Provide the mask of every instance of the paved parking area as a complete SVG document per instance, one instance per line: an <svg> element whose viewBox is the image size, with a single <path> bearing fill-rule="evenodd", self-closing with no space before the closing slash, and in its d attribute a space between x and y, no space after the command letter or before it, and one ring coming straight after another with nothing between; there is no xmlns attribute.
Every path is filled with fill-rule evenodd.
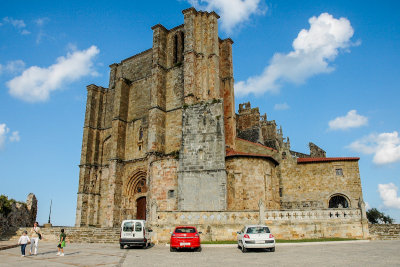
<svg viewBox="0 0 400 267"><path fill-rule="evenodd" d="M170 252L168 246L155 246L148 249L135 248L120 250L118 244L67 244L64 258L55 255L57 251L55 243L45 242L40 243L38 255L21 258L19 247L0 251L0 266L20 266L24 265L31 266L115 266L219 266L223 265L230 266L334 266L400 266L400 240L394 241L378 241L351 243L333 242L326 242L322 244L277 244L276 252L252 251L244 254L235 247L214 247L204 246L202 252Z"/></svg>

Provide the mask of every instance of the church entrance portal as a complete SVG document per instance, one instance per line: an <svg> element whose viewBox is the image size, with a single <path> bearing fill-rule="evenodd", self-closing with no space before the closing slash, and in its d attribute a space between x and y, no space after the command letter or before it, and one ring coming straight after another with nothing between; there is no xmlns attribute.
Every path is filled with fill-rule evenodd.
<svg viewBox="0 0 400 267"><path fill-rule="evenodd" d="M136 219L141 220L146 220L146 197L139 197L136 202L137 211L136 215L137 213Z"/></svg>

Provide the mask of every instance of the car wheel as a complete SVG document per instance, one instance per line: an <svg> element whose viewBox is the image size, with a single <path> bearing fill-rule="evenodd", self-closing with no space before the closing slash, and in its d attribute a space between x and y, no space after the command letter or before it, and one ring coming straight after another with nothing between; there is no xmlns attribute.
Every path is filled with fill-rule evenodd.
<svg viewBox="0 0 400 267"><path fill-rule="evenodd" d="M124 245L122 244L120 244L120 249L124 249Z"/></svg>
<svg viewBox="0 0 400 267"><path fill-rule="evenodd" d="M202 247L198 247L196 250L196 252L201 252L202 251Z"/></svg>
<svg viewBox="0 0 400 267"><path fill-rule="evenodd" d="M242 246L242 252L245 253L247 252L247 250L244 245L243 243Z"/></svg>
<svg viewBox="0 0 400 267"><path fill-rule="evenodd" d="M275 247L274 247L270 249L271 252L275 252Z"/></svg>
<svg viewBox="0 0 400 267"><path fill-rule="evenodd" d="M172 247L170 245L170 252L175 252L176 250Z"/></svg>

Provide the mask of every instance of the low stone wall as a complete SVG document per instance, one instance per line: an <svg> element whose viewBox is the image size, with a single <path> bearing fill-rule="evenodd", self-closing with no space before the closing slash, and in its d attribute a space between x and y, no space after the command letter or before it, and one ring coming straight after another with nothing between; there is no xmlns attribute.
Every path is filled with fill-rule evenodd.
<svg viewBox="0 0 400 267"><path fill-rule="evenodd" d="M58 242L61 229L64 229L67 236L71 243L118 243L120 235L120 228L107 228L85 227L57 227L45 228L41 227L41 231L43 235L44 241L51 241ZM9 239L11 240L18 240L24 230L30 232L31 228L23 227L18 229L18 230L14 236Z"/></svg>
<svg viewBox="0 0 400 267"><path fill-rule="evenodd" d="M400 239L400 224L369 224L370 237L374 240L389 240Z"/></svg>
<svg viewBox="0 0 400 267"><path fill-rule="evenodd" d="M13 201L11 205L11 211L7 215L0 213L0 240L7 239L9 235L13 235L18 229L20 227L33 225L36 219L37 209L37 200L34 194L32 193L27 196L27 200L25 203Z"/></svg>
<svg viewBox="0 0 400 267"><path fill-rule="evenodd" d="M277 239L288 239L321 238L334 237L364 239L369 238L368 225L365 220L362 220L361 211L357 209L331 209L327 210L290 210L284 211L280 210L260 212L261 211L237 211L215 212L171 212L158 212L152 223L148 221L148 226L153 230L152 235L152 242L157 243L168 243L170 238L170 233L176 226L183 225L195 225L202 233L201 237L203 241L236 240L236 232L243 228L244 225L264 223L270 227L271 231ZM68 237L71 242L94 243L119 243L119 228L73 227L53 227L51 228L41 228L44 236L45 240L57 242L59 237L61 228L64 228ZM30 231L30 228L20 228L12 239L17 241L23 230ZM392 232L396 229L398 234L399 226L397 225ZM260 217L263 218L260 222Z"/></svg>
<svg viewBox="0 0 400 267"><path fill-rule="evenodd" d="M202 237L203 241L236 240L236 234L244 225L264 223L268 225L277 239L293 239L334 237L364 239L369 237L367 220L362 220L361 211L357 209L331 209L329 210L311 210L307 211L295 210L286 211L278 210L265 212L262 220L260 220L260 211L240 211L218 212L157 212L157 221L148 225L154 230L153 235L153 240L160 242L168 242L170 237L170 233L177 225L193 225L203 232Z"/></svg>

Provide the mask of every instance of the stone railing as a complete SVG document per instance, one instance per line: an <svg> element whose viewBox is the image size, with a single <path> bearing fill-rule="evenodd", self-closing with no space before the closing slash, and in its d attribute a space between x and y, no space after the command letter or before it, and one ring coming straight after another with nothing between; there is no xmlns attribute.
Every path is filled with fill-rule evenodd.
<svg viewBox="0 0 400 267"><path fill-rule="evenodd" d="M289 221L316 220L333 220L337 219L344 220L352 220L361 219L361 211L358 209L321 209L317 210L288 210L270 211L266 211L264 214L265 220L272 221L286 221L291 220Z"/></svg>
<svg viewBox="0 0 400 267"><path fill-rule="evenodd" d="M320 209L318 210L268 210L264 212L256 211L227 211L223 212L211 211L165 211L157 212L158 219L153 223L160 224L168 223L183 224L191 223L196 224L218 224L257 223L261 221L258 219L263 217L265 221L298 221L333 220L361 220L361 211L358 209Z"/></svg>

